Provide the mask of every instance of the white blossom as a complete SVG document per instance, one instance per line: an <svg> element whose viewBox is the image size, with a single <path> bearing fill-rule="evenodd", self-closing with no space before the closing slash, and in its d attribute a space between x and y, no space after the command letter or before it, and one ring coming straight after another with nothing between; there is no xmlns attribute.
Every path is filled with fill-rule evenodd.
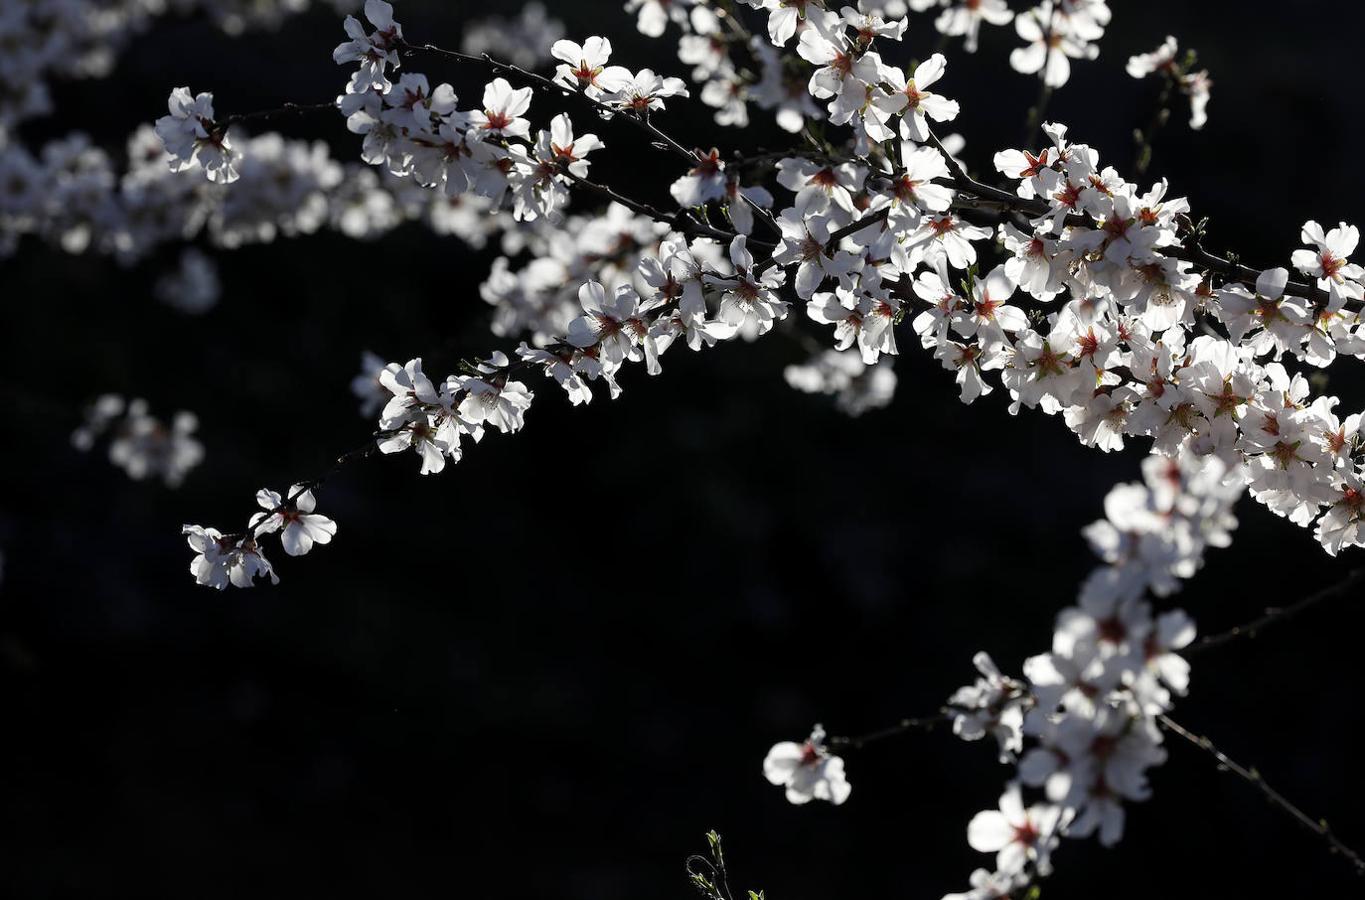
<svg viewBox="0 0 1365 900"><path fill-rule="evenodd" d="M846 800L852 790L845 777L843 759L829 753L825 746L825 731L820 725L816 725L810 737L804 742L779 742L772 747L764 762L764 774L771 784L785 788L787 801L800 806L814 799L824 800L838 806Z"/></svg>

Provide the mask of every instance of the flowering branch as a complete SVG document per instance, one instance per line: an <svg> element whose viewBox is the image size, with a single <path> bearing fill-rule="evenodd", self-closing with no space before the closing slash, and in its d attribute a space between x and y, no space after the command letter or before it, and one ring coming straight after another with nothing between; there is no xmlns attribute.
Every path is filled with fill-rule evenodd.
<svg viewBox="0 0 1365 900"><path fill-rule="evenodd" d="M1346 578L1287 607L1267 609L1266 613L1258 618L1220 633L1203 637L1184 649L1182 655L1187 656L1216 648L1241 639L1253 639L1268 627L1285 622L1322 603L1350 596L1355 589L1365 582L1365 569L1357 569L1348 574ZM962 708L946 704L936 714L903 719L893 725L857 736L832 736L825 741L830 748L858 750L871 743L908 734L932 731L966 711ZM1014 695L1006 695L1001 698L1005 702L1023 695L1019 692Z"/></svg>
<svg viewBox="0 0 1365 900"><path fill-rule="evenodd" d="M1229 771L1256 787L1271 805L1282 811L1305 828L1323 839L1331 853L1343 857L1353 868L1358 876L1365 877L1365 861L1360 854L1342 842L1331 829L1325 819L1314 819L1269 785L1257 769L1237 763L1216 747L1209 738L1193 733L1164 714L1158 717L1161 726L1214 757L1221 770Z"/></svg>
<svg viewBox="0 0 1365 900"><path fill-rule="evenodd" d="M956 159L944 147L940 139L931 130L928 140L943 156L948 166L954 188L960 193L954 202L954 209L990 209L1033 216L1044 216L1053 213L1053 207L1045 200L1023 197L983 183L969 176ZM1157 249L1158 254L1193 263L1200 268L1236 282L1254 286L1261 272L1231 259L1207 252L1202 245L1203 230L1182 216L1187 238L1182 244ZM1330 299L1327 291L1305 282L1291 279L1286 281L1284 293L1313 300L1317 305L1325 305ZM1069 213L1063 220L1067 225L1082 226L1086 224L1085 216Z"/></svg>
<svg viewBox="0 0 1365 900"><path fill-rule="evenodd" d="M646 113L634 114L603 103L581 90L575 90L522 67L496 59L488 53L477 55L446 49L431 43L413 44L400 37L396 45L403 50L405 55L426 52L457 61L471 63L487 67L494 74L511 74L541 90L556 93L562 96L574 98L592 108L606 119L611 119L619 115L626 121L646 132L652 138L651 145L657 149L670 150L690 162L696 161L696 155L651 122Z"/></svg>
<svg viewBox="0 0 1365 900"><path fill-rule="evenodd" d="M557 92L562 96L575 98L591 107L605 119L610 120L619 116L644 132L650 139L650 145L656 149L670 151L692 165L704 164L707 160L701 151L689 150L653 122L650 117L647 103L637 110L623 109L602 102L588 93L586 89L575 90L537 73L497 59L486 53L478 55L445 49L431 43L413 44L399 37L396 45L406 53L427 52L458 61L485 65L493 74L508 73L542 90ZM740 200L750 206L767 227L780 235L780 230L768 211L741 194Z"/></svg>

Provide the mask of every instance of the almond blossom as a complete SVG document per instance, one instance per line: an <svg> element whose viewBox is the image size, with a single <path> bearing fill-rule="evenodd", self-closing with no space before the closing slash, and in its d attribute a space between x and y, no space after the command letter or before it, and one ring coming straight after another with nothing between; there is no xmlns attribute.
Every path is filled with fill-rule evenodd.
<svg viewBox="0 0 1365 900"><path fill-rule="evenodd" d="M606 65L612 51L610 40L599 36L590 36L581 45L569 40L557 40L551 48L551 56L564 62L557 66L555 80L559 83L582 90L590 96L597 97L618 90L631 80L631 73L623 67Z"/></svg>
<svg viewBox="0 0 1365 900"><path fill-rule="evenodd" d="M316 544L328 544L337 531L336 523L328 517L314 512L316 501L311 491L300 485L293 485L289 491L287 500L274 490L262 489L257 494L257 503L265 511L254 514L248 526L257 536L281 530L281 544L289 556L304 556Z"/></svg>
<svg viewBox="0 0 1365 900"><path fill-rule="evenodd" d="M1048 804L1038 804L1025 809L1022 803L1019 786L1012 783L1001 797L998 811L984 811L977 814L968 826L968 841L972 848L981 852L997 852L997 870L1004 872L1020 872L1030 862L1043 875L1050 870L1050 854L1060 841L1057 832L1062 815L1061 808Z"/></svg>
<svg viewBox="0 0 1365 900"><path fill-rule="evenodd" d="M1359 229L1344 222L1325 232L1317 222L1309 220L1302 228L1301 237L1303 243L1313 246L1315 250L1295 250L1292 256L1293 265L1302 273L1318 279L1318 286L1324 290L1334 289L1343 296L1358 300L1365 296L1365 290L1360 283L1365 274L1361 266L1349 262L1349 256L1354 252L1359 240Z"/></svg>
<svg viewBox="0 0 1365 900"><path fill-rule="evenodd" d="M813 799L823 800L838 806L846 801L852 790L844 776L843 759L829 753L825 746L825 730L817 724L808 739L801 743L781 742L773 746L764 762L764 774L770 783L786 788L786 799L793 804L802 805Z"/></svg>
<svg viewBox="0 0 1365 900"><path fill-rule="evenodd" d="M648 111L659 111L665 108L664 99L676 97L688 97L689 93L682 80L675 77L662 77L654 73L651 69L645 68L640 70L629 80L616 89L605 94L602 100L622 109L642 114Z"/></svg>
<svg viewBox="0 0 1365 900"><path fill-rule="evenodd" d="M750 340L771 330L776 321L787 317L788 302L778 299L775 291L785 280L783 269L771 268L761 273L756 272L752 255L748 250L746 237L740 234L730 243L729 256L736 273L731 277L707 276L708 282L722 290L718 319L737 329Z"/></svg>
<svg viewBox="0 0 1365 900"><path fill-rule="evenodd" d="M481 132L483 137L529 138L530 121L520 117L529 109L533 92L529 87L514 89L504 78L496 78L485 87L483 95L483 109L470 112L470 120L473 127Z"/></svg>
<svg viewBox="0 0 1365 900"><path fill-rule="evenodd" d="M900 127L901 135L904 139L917 142L927 141L929 134L928 120L944 122L956 119L960 109L959 104L927 89L942 78L946 69L946 59L941 53L935 53L927 60L916 67L911 77L906 78L900 69L893 67L884 67L881 73L882 79L891 85L896 94L905 96Z"/></svg>
<svg viewBox="0 0 1365 900"><path fill-rule="evenodd" d="M387 92L391 83L386 76L386 68L390 66L397 68L400 62L397 49L402 39L402 28L393 20L393 6L383 0L366 0L364 7L365 17L376 31L367 33L361 23L353 16L347 16L343 26L350 40L338 46L333 52L333 61L340 65L358 61L361 65L354 74L349 87L354 94L369 91Z"/></svg>
<svg viewBox="0 0 1365 900"><path fill-rule="evenodd" d="M234 149L226 128L214 121L213 95L205 91L193 97L187 87L180 87L172 92L168 101L169 114L156 120L156 133L172 158L171 171L180 171L197 165L202 166L210 182L226 184L236 181L239 176L236 165L241 156Z"/></svg>

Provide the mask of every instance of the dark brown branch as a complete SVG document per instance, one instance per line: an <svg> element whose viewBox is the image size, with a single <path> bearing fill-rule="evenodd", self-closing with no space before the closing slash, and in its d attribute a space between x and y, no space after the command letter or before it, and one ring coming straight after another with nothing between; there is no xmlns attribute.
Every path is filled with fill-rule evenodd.
<svg viewBox="0 0 1365 900"><path fill-rule="evenodd" d="M1183 651L1182 655L1194 654L1238 640L1255 638L1265 629L1293 618L1310 609L1328 601L1348 596L1359 586L1365 583L1365 569L1358 569L1351 572L1341 582L1323 589L1287 607L1267 609L1263 615L1253 620L1220 633L1204 637Z"/></svg>
<svg viewBox="0 0 1365 900"><path fill-rule="evenodd" d="M827 252L837 246L840 240L844 238L885 220L889 213L889 207L885 207L872 214L864 217L832 233L825 245ZM777 265L777 260L772 256L755 265L753 270L755 274L760 274Z"/></svg>
<svg viewBox="0 0 1365 900"><path fill-rule="evenodd" d="M857 736L849 737L838 736L829 738L825 744L832 749L845 749L858 750L871 743L913 732L929 732L951 721L953 716L951 708L945 706L936 715L903 719L895 725Z"/></svg>
<svg viewBox="0 0 1365 900"><path fill-rule="evenodd" d="M1162 727L1175 734L1212 756L1217 762L1220 768L1231 772L1258 789L1271 805L1283 812L1303 827L1323 840L1332 854L1341 856L1351 865L1358 876L1365 877L1365 860L1354 850L1342 842L1332 831L1326 820L1313 818L1291 802L1267 783L1257 769L1237 763L1216 747L1209 738L1193 733L1165 715L1160 715L1159 720Z"/></svg>
<svg viewBox="0 0 1365 900"><path fill-rule="evenodd" d="M697 163L697 155L684 147L677 141L651 122L647 114L639 115L627 110L619 109L594 98L582 91L573 89L544 76L512 64L500 61L487 54L477 55L448 50L429 43L417 45L403 40L399 45L406 53L427 52L462 62L468 62L487 67L494 74L511 74L534 87L575 99L609 120L623 119L647 134L655 148L669 150L690 163Z"/></svg>
<svg viewBox="0 0 1365 900"><path fill-rule="evenodd" d="M246 113L232 114L214 122L222 130L244 121L265 120L284 115L302 115L310 112L338 109L335 101L321 103L303 104L287 102L276 108Z"/></svg>
<svg viewBox="0 0 1365 900"><path fill-rule="evenodd" d="M409 54L416 52L427 52L462 62L468 62L486 66L494 74L511 74L534 87L575 99L590 108L608 121L623 120L646 133L655 149L669 151L687 162L690 167L696 165L702 157L698 152L687 148L652 122L649 111L639 113L614 107L590 96L582 90L575 90L544 76L515 65L498 60L488 54L476 55L445 49L429 43L417 45L400 39L399 47ZM752 208L757 218L779 235L780 229L769 212L741 195L740 199Z"/></svg>
<svg viewBox="0 0 1365 900"><path fill-rule="evenodd" d="M565 167L561 167L560 173L579 186L609 200L616 202L640 214L666 224L671 228L682 233L704 235L727 243L735 237L735 233L722 230L696 220L686 210L680 209L671 214L665 212L643 202L634 200L605 185L577 176ZM756 245L772 247L772 244L752 241Z"/></svg>

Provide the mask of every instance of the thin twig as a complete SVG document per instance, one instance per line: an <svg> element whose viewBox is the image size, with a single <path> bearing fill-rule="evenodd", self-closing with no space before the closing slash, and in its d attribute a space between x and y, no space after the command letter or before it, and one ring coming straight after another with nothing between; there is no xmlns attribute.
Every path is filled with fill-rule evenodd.
<svg viewBox="0 0 1365 900"><path fill-rule="evenodd" d="M681 208L671 215L644 202L634 200L606 185L591 181L575 174L566 167L561 167L560 173L579 186L583 188L624 206L638 213L668 225L671 229L684 233L705 235L727 243L735 237L735 233L722 230L696 220ZM774 245L753 240L754 244L769 247Z"/></svg>
<svg viewBox="0 0 1365 900"><path fill-rule="evenodd" d="M836 247L842 239L885 220L889 213L889 207L884 207L879 210L831 233L825 245L827 251ZM779 261L774 257L768 257L753 267L754 274L760 274L777 265Z"/></svg>
<svg viewBox="0 0 1365 900"><path fill-rule="evenodd" d="M694 167L702 157L698 151L688 149L652 121L648 110L638 113L612 106L588 95L586 92L568 87L542 75L497 59L486 53L478 55L449 50L429 43L413 44L400 39L399 47L408 53L424 51L462 62L468 62L486 66L495 74L503 73L512 74L538 88L574 98L590 107L606 120L623 119L650 136L650 145L657 149L670 151ZM756 216L765 226L780 236L781 231L771 213L741 194L739 199L750 206Z"/></svg>
<svg viewBox="0 0 1365 900"><path fill-rule="evenodd" d="M337 110L337 105L335 101L307 104L287 102L275 108L246 113L240 113L227 116L215 123L224 129L228 127L242 122L256 120L264 120L283 115L299 115L322 110Z"/></svg>
<svg viewBox="0 0 1365 900"><path fill-rule="evenodd" d="M1257 769L1237 763L1216 747L1209 738L1193 733L1165 715L1158 716L1161 726L1214 757L1220 767L1237 775L1258 789L1271 805L1284 812L1303 827L1322 838L1331 853L1342 857L1354 868L1356 875L1365 877L1365 860L1354 850L1346 845L1333 833L1326 820L1313 818L1291 802L1267 783Z"/></svg>
<svg viewBox="0 0 1365 900"><path fill-rule="evenodd" d="M488 54L476 55L445 49L429 43L415 44L402 40L398 46L408 53L427 52L458 61L485 66L494 74L506 73L514 75L540 89L573 98L610 120L622 119L649 135L652 146L670 151L694 165L698 157L652 122L647 115L640 115L611 106L583 92L556 82L542 75L494 58Z"/></svg>
<svg viewBox="0 0 1365 900"><path fill-rule="evenodd" d="M826 743L831 748L861 749L868 744L911 732L929 732L952 720L953 714L949 707L944 707L936 715L913 718L906 718L894 725L861 735L852 737L837 736L829 738Z"/></svg>
<svg viewBox="0 0 1365 900"><path fill-rule="evenodd" d="M1344 580L1321 590L1287 607L1279 608L1268 608L1263 615L1253 620L1220 633L1204 637L1183 651L1182 655L1194 654L1244 638L1249 639L1257 637L1266 628L1286 621L1322 603L1349 595L1353 589L1365 582L1365 569L1356 569L1348 574Z"/></svg>

